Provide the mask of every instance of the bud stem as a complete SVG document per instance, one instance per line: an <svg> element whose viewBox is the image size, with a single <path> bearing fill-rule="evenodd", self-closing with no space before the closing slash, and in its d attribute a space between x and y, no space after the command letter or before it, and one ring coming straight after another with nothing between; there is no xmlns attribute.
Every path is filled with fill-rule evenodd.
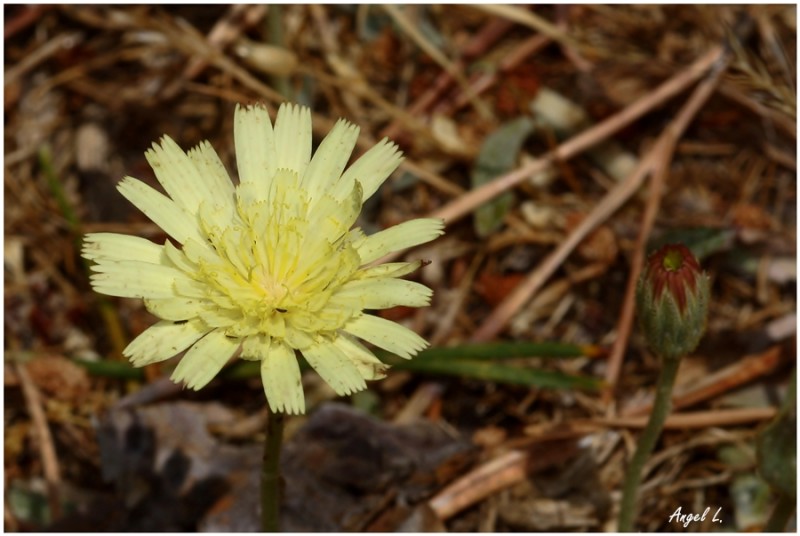
<svg viewBox="0 0 800 536"><path fill-rule="evenodd" d="M268 411L268 420L266 428L267 438L266 436L261 475L262 532L280 532L280 467L279 463L283 431L284 413Z"/></svg>
<svg viewBox="0 0 800 536"><path fill-rule="evenodd" d="M637 494L643 467L653 450L663 428L665 421L671 411L671 396L672 390L680 363L680 357L676 358L661 358L662 368L659 376L654 403L650 418L638 442L636 451L629 465L624 484L622 501L620 507L618 530L622 532L631 532L638 508L637 499Z"/></svg>

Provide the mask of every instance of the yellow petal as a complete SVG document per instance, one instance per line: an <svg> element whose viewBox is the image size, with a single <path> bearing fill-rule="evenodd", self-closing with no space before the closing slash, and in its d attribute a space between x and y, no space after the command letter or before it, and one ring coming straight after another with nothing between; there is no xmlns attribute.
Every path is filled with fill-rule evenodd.
<svg viewBox="0 0 800 536"><path fill-rule="evenodd" d="M363 155L344 173L338 187L331 193L336 197L342 197L348 194L352 184L356 181L360 182L362 186L363 201L372 196L375 192L398 166L403 160L402 153L394 143L385 138Z"/></svg>
<svg viewBox="0 0 800 536"><path fill-rule="evenodd" d="M219 254L208 244L207 240L201 240L199 241L193 238L189 238L183 245L182 251L186 258L193 263L199 264L202 262L208 264L216 264L220 261Z"/></svg>
<svg viewBox="0 0 800 536"><path fill-rule="evenodd" d="M188 155L198 172L198 179L202 180L208 195L207 199L216 204L228 206L232 208L234 199L234 186L227 171L216 152L208 141L203 141L190 151Z"/></svg>
<svg viewBox="0 0 800 536"><path fill-rule="evenodd" d="M398 278L409 274L415 271L422 266L422 261L407 262L386 263L363 269L358 272L357 277L360 279L379 278L388 277Z"/></svg>
<svg viewBox="0 0 800 536"><path fill-rule="evenodd" d="M380 361L377 357L363 345L346 334L343 333L334 339L333 344L346 356L353 362L361 375L366 380L378 380L385 377L389 366Z"/></svg>
<svg viewBox="0 0 800 536"><path fill-rule="evenodd" d="M284 338L286 343L292 348L301 350L312 345L314 342L312 337L307 332L297 329L293 326L287 326L285 336Z"/></svg>
<svg viewBox="0 0 800 536"><path fill-rule="evenodd" d="M284 168L294 171L299 177L303 176L311 158L312 138L312 129L311 116L309 108L291 104L285 103L280 106L275 123L275 137L276 165L278 169Z"/></svg>
<svg viewBox="0 0 800 536"><path fill-rule="evenodd" d="M291 414L305 414L305 403L300 371L298 362L294 352L284 344L273 342L268 348L264 348L261 365L261 377L270 408L274 412L285 412Z"/></svg>
<svg viewBox="0 0 800 536"><path fill-rule="evenodd" d="M196 214L200 202L205 199L213 200L213 193L188 156L169 136L164 136L159 144L154 143L151 148L144 154L153 169L156 177L170 197L189 214Z"/></svg>
<svg viewBox="0 0 800 536"><path fill-rule="evenodd" d="M349 231L361 211L362 204L361 188L360 184L356 183L350 195L342 200L338 200L328 195L320 195L308 217L308 227L314 231L306 238L311 238L321 235L331 243L338 239Z"/></svg>
<svg viewBox="0 0 800 536"><path fill-rule="evenodd" d="M131 177L125 177L117 186L120 193L163 230L182 244L189 238L193 238L197 240L202 241L195 218L184 211L176 202L140 181Z"/></svg>
<svg viewBox="0 0 800 536"><path fill-rule="evenodd" d="M261 105L242 107L237 105L234 120L234 140L240 184L250 183L257 186L251 192L262 192L266 194L268 185L277 170L277 163L274 134L268 111Z"/></svg>
<svg viewBox="0 0 800 536"><path fill-rule="evenodd" d="M401 250L428 242L443 234L444 221L440 219L426 218L422 218L407 221L369 236L365 240L361 246L357 248L362 264L366 264L392 252Z"/></svg>
<svg viewBox="0 0 800 536"><path fill-rule="evenodd" d="M202 299L208 299L214 301L218 291L212 288L204 282L199 280L189 278L177 280L174 285L173 292L175 297Z"/></svg>
<svg viewBox="0 0 800 536"><path fill-rule="evenodd" d="M427 342L414 332L394 322L373 315L363 314L345 324L342 330L406 359L410 358L428 346Z"/></svg>
<svg viewBox="0 0 800 536"><path fill-rule="evenodd" d="M366 389L366 383L353 362L336 347L327 340L313 345L301 351L308 362L316 371L334 390L338 395L346 395Z"/></svg>
<svg viewBox="0 0 800 536"><path fill-rule="evenodd" d="M331 298L330 303L334 305L340 304L355 309L384 309L397 306L420 307L429 305L432 294L431 289L419 283L400 279L382 278L380 279L365 279L349 281L342 286Z"/></svg>
<svg viewBox="0 0 800 536"><path fill-rule="evenodd" d="M176 296L175 287L176 282L181 281L187 283L191 281L184 273L168 266L151 264L137 261L129 261L119 262L108 261L92 266L92 270L99 273L92 275L90 279L94 289L98 292L113 296L135 298L168 298Z"/></svg>
<svg viewBox="0 0 800 536"><path fill-rule="evenodd" d="M321 194L329 191L338 182L355 146L359 133L359 128L345 120L340 119L318 147L303 177L302 187L311 193L312 199L318 199ZM312 208L317 203L312 203Z"/></svg>
<svg viewBox="0 0 800 536"><path fill-rule="evenodd" d="M194 344L184 356L172 374L171 379L175 382L185 381L187 387L194 390L198 390L206 385L213 379L239 347L240 340L228 338L222 330L214 330Z"/></svg>
<svg viewBox="0 0 800 536"><path fill-rule="evenodd" d="M136 260L149 263L160 264L163 256L163 248L143 238L113 233L90 233L85 236L82 251L82 256L87 259L97 261L105 260L118 261Z"/></svg>
<svg viewBox="0 0 800 536"><path fill-rule="evenodd" d="M208 307L203 309L198 313L198 317L204 321L204 323L213 328L230 328L242 320L242 312L238 309L226 309L218 307ZM230 335L233 334L229 329L225 332Z"/></svg>
<svg viewBox="0 0 800 536"><path fill-rule="evenodd" d="M169 262L176 268L187 274L193 274L197 272L198 267L196 263L189 260L182 250L177 249L168 239L163 246L163 251Z"/></svg>
<svg viewBox="0 0 800 536"><path fill-rule="evenodd" d="M271 337L261 334L258 335L248 336L243 339L242 346L242 351L240 355L240 359L253 360L262 360L265 355L266 355L271 343Z"/></svg>
<svg viewBox="0 0 800 536"><path fill-rule="evenodd" d="M211 306L206 300L188 298L175 297L164 299L144 299L145 306L150 313L164 320L175 321L182 321L197 317L200 312Z"/></svg>
<svg viewBox="0 0 800 536"><path fill-rule="evenodd" d="M139 367L165 360L181 352L193 344L207 332L207 328L198 319L193 321L176 323L169 321L161 321L148 328L132 341L123 351L123 355L129 358L134 366Z"/></svg>

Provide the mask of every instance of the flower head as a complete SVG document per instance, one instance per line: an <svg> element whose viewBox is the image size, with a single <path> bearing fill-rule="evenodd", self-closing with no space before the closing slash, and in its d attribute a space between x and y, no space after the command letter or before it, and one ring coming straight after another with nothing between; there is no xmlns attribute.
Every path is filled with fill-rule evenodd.
<svg viewBox="0 0 800 536"><path fill-rule="evenodd" d="M710 289L709 277L701 270L699 263L688 248L680 244L665 245L650 255L639 281L637 289L637 303L641 327L652 350L663 358L678 358L694 350L699 342L706 327Z"/></svg>
<svg viewBox="0 0 800 536"><path fill-rule="evenodd" d="M143 299L147 309L161 320L133 340L123 352L137 367L164 360L188 349L171 376L194 390L205 386L238 351L240 358L261 361L261 375L271 410L303 414L305 407L296 349L338 394L348 394L366 388L365 380L382 379L387 368L358 338L408 359L428 345L424 339L401 325L363 312L400 305L418 307L429 305L432 290L418 283L399 279L420 267L421 261L370 265L386 254L433 240L444 232L441 219L414 219L369 236L353 225L364 203L402 162L401 152L385 138L345 170L358 136L358 127L340 119L312 156L311 114L307 107L281 105L274 126L263 106L237 107L233 124L239 184L234 185L212 146L206 141L186 153L167 135L145 154L167 196L129 176L117 186L121 193L171 237L162 246L138 237L107 233L88 234L85 239L82 256L95 262L91 283L97 293Z"/></svg>

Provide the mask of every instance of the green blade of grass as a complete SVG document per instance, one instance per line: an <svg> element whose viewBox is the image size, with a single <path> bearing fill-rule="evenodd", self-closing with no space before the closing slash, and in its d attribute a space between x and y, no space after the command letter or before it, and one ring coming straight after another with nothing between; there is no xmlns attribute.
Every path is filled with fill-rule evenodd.
<svg viewBox="0 0 800 536"><path fill-rule="evenodd" d="M430 360L423 358L417 358L394 364L393 369L420 373L458 376L481 380L533 387L537 387L557 389L585 389L596 390L602 385L600 380L588 377L571 375L555 371L550 371L496 363L466 360Z"/></svg>
<svg viewBox="0 0 800 536"><path fill-rule="evenodd" d="M74 247L77 252L81 251L83 237L82 224L75 209L70 202L53 164L52 154L49 146L45 145L38 152L39 165L48 185L51 194L55 200L61 214L67 223L73 238ZM106 326L107 332L112 342L116 355L121 357L122 352L126 345L123 327L116 310L106 296L96 294L95 299L100 314ZM90 267L92 263L81 256L82 263L87 279L91 272Z"/></svg>
<svg viewBox="0 0 800 536"><path fill-rule="evenodd" d="M597 389L602 384L598 379L516 365L504 364L500 361L515 358L541 357L560 358L581 356L588 357L596 356L599 351L596 346L567 344L554 342L540 343L510 342L482 344L443 348L433 348L420 352L413 360L405 360L386 352L376 352L378 357L396 369L425 374L449 375L510 384L559 389ZM132 368L128 363L108 362L94 362L74 360L85 367L93 374L124 379L143 379L142 370ZM220 376L226 379L241 380L260 376L260 366L258 362L248 361L239 361L221 372ZM300 368L305 371L310 368L304 359L300 359Z"/></svg>
<svg viewBox="0 0 800 536"><path fill-rule="evenodd" d="M115 361L110 359L105 359L98 361L92 361L76 358L72 358L73 362L85 368L90 375L123 380L143 381L145 378L143 369L139 368L134 368L128 361Z"/></svg>
<svg viewBox="0 0 800 536"><path fill-rule="evenodd" d="M438 347L426 349L419 353L415 359L438 360L460 359L479 360L498 360L535 357L548 358L595 357L600 353L600 349L592 345L580 345L555 342L532 343L528 342L502 342L498 343L472 344L450 347ZM382 359L386 356L392 356L387 352L377 351L376 355Z"/></svg>

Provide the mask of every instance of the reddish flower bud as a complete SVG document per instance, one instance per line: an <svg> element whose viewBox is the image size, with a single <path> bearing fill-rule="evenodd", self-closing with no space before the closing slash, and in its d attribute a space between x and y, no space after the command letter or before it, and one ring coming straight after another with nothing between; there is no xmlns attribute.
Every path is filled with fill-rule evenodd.
<svg viewBox="0 0 800 536"><path fill-rule="evenodd" d="M709 277L702 270L698 262L689 249L681 244L673 244L664 246L650 255L639 281L637 289L637 302L640 324L651 350L663 358L679 358L694 350L702 337L706 324L710 291Z"/></svg>

